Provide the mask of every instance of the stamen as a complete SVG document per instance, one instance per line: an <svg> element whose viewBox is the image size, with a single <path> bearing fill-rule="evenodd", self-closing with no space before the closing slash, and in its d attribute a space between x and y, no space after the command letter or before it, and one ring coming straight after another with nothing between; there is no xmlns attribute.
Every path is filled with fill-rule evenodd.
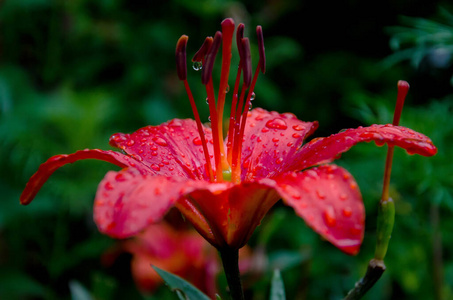
<svg viewBox="0 0 453 300"><path fill-rule="evenodd" d="M211 46L213 42L213 38L211 37L206 37L205 41L204 42L200 48L195 54L192 59L192 62L197 62L204 61L205 57Z"/></svg>
<svg viewBox="0 0 453 300"><path fill-rule="evenodd" d="M206 170L209 175L211 181L214 181L214 177L212 167L205 137L202 124L195 103L194 99L187 80L187 71L186 52L186 48L188 40L188 36L184 35L180 37L177 43L175 56L176 58L177 71L179 79L183 81L191 106L197 126L198 131L202 142L203 150L205 156L206 162Z"/></svg>
<svg viewBox="0 0 453 300"><path fill-rule="evenodd" d="M214 153L216 172L216 181L223 181L222 166L221 151L220 149L223 145L219 138L218 118L217 114L215 97L213 85L212 80L212 72L215 61L216 55L219 49L222 38L222 33L218 31L215 35L212 45L206 55L205 62L205 66L202 73L202 83L206 86L206 90L208 98L209 107L210 113L211 125L213 141Z"/></svg>
<svg viewBox="0 0 453 300"><path fill-rule="evenodd" d="M202 71L202 83L203 85L207 85L210 80L212 76L212 71L213 69L216 56L219 49L222 38L222 33L219 31L215 34L213 42L206 54L205 61L205 65Z"/></svg>
<svg viewBox="0 0 453 300"><path fill-rule="evenodd" d="M252 69L250 47L250 43L248 38L243 38L241 41L242 55L241 59L243 71L243 82L247 88L248 87L249 87L251 82L252 76Z"/></svg>

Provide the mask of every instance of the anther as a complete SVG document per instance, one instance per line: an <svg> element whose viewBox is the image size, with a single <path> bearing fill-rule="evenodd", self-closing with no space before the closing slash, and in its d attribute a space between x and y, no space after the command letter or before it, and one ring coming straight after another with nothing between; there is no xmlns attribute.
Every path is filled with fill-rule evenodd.
<svg viewBox="0 0 453 300"><path fill-rule="evenodd" d="M206 37L206 38L199 50L196 52L192 59L192 62L198 62L203 61L211 46L213 42L213 38L211 37Z"/></svg>
<svg viewBox="0 0 453 300"><path fill-rule="evenodd" d="M240 59L242 65L243 71L243 81L245 85L245 86L249 87L252 79L252 65L251 60L250 43L248 38L243 38L241 42L242 53L242 57Z"/></svg>
<svg viewBox="0 0 453 300"><path fill-rule="evenodd" d="M240 58L242 58L242 40L243 38L245 25L242 22L240 25L239 23L236 34L236 38L237 46Z"/></svg>
<svg viewBox="0 0 453 300"><path fill-rule="evenodd" d="M186 80L187 76L187 71L186 52L186 48L188 39L188 35L182 35L179 39L177 43L176 50L175 54L176 60L177 73L180 80Z"/></svg>
<svg viewBox="0 0 453 300"><path fill-rule="evenodd" d="M205 84L204 85L208 84L211 77L217 52L218 52L222 39L222 34L219 30L215 35L211 46L206 55L205 62L205 67L203 68L202 75L202 84Z"/></svg>
<svg viewBox="0 0 453 300"><path fill-rule="evenodd" d="M263 35L263 31L261 26L257 26L256 30L258 43L259 55L260 58L259 61L261 71L264 75L265 71L266 63L265 53L264 40Z"/></svg>

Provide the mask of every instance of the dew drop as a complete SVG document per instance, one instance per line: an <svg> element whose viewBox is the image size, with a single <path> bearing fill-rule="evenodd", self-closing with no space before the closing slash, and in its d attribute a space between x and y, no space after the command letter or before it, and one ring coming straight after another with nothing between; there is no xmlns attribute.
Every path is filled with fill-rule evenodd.
<svg viewBox="0 0 453 300"><path fill-rule="evenodd" d="M158 154L158 152L156 151L152 151L151 154L153 156L157 156Z"/></svg>
<svg viewBox="0 0 453 300"><path fill-rule="evenodd" d="M161 146L168 146L167 142L162 138L158 137L154 137L153 140L155 143Z"/></svg>
<svg viewBox="0 0 453 300"><path fill-rule="evenodd" d="M340 200L344 201L348 198L347 194L343 193L342 192L339 196Z"/></svg>
<svg viewBox="0 0 453 300"><path fill-rule="evenodd" d="M302 136L300 134L296 133L292 134L292 137L295 138L299 138Z"/></svg>
<svg viewBox="0 0 453 300"><path fill-rule="evenodd" d="M153 165L152 163L151 168L156 171L160 171L160 167L158 165L154 164Z"/></svg>
<svg viewBox="0 0 453 300"><path fill-rule="evenodd" d="M335 212L332 206L328 206L325 210L324 209L323 216L327 226L330 227L334 227L336 224L336 219Z"/></svg>
<svg viewBox="0 0 453 300"><path fill-rule="evenodd" d="M256 96L255 92L252 92L251 96L250 97L250 101L253 101L254 100Z"/></svg>
<svg viewBox="0 0 453 300"><path fill-rule="evenodd" d="M352 209L350 207L346 207L342 209L342 212L343 216L347 217L351 217L352 215Z"/></svg>
<svg viewBox="0 0 453 300"><path fill-rule="evenodd" d="M209 116L208 119L209 122L211 122L211 116Z"/></svg>
<svg viewBox="0 0 453 300"><path fill-rule="evenodd" d="M113 190L114 188L113 184L110 182L106 182L106 184L104 186L105 189L108 190Z"/></svg>
<svg viewBox="0 0 453 300"><path fill-rule="evenodd" d="M121 182L126 180L127 179L123 173L119 173L115 176L115 180Z"/></svg>
<svg viewBox="0 0 453 300"><path fill-rule="evenodd" d="M210 98L206 97L206 104L209 104L209 99Z"/></svg>
<svg viewBox="0 0 453 300"><path fill-rule="evenodd" d="M194 61L193 64L193 66L192 66L195 71L197 71L201 70L203 66L201 61Z"/></svg>
<svg viewBox="0 0 453 300"><path fill-rule="evenodd" d="M230 89L229 85L228 84L225 90L225 93L228 93Z"/></svg>
<svg viewBox="0 0 453 300"><path fill-rule="evenodd" d="M316 190L316 194L319 199L322 200L326 198L326 197L325 193L320 190Z"/></svg>
<svg viewBox="0 0 453 300"><path fill-rule="evenodd" d="M269 120L265 125L267 128L276 129L284 130L287 129L287 125L285 121L283 119L279 118L274 118L276 119Z"/></svg>
<svg viewBox="0 0 453 300"><path fill-rule="evenodd" d="M262 128L261 132L265 133L269 131L269 128L264 128L266 127Z"/></svg>
<svg viewBox="0 0 453 300"><path fill-rule="evenodd" d="M276 161L276 164L281 164L282 163L284 159L280 157L280 159L279 157Z"/></svg>
<svg viewBox="0 0 453 300"><path fill-rule="evenodd" d="M279 141L279 139L278 138L274 138L271 140L275 143Z"/></svg>
<svg viewBox="0 0 453 300"><path fill-rule="evenodd" d="M293 125L292 128L297 131L301 131L304 130L304 127L303 127L299 125Z"/></svg>
<svg viewBox="0 0 453 300"><path fill-rule="evenodd" d="M195 137L193 140L194 145L197 145L198 146L202 145L202 141L200 137Z"/></svg>
<svg viewBox="0 0 453 300"><path fill-rule="evenodd" d="M135 140L131 139L127 142L127 146L133 146L135 144Z"/></svg>

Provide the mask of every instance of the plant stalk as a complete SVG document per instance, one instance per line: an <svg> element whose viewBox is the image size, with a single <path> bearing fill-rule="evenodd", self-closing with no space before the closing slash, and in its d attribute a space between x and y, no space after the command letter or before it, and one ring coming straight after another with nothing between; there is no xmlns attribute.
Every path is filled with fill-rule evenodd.
<svg viewBox="0 0 453 300"><path fill-rule="evenodd" d="M219 250L227 280L230 292L231 298L234 300L244 300L244 295L241 282L238 262L239 256L239 250L237 249L224 248L224 249Z"/></svg>

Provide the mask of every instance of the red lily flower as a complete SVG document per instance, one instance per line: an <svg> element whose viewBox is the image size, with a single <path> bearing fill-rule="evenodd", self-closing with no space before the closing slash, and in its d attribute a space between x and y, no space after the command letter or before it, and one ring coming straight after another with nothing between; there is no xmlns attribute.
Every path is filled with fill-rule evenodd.
<svg viewBox="0 0 453 300"><path fill-rule="evenodd" d="M111 265L118 256L124 252L132 253L131 268L131 272L138 288L145 293L152 293L163 283L162 279L154 269L150 268L150 264L187 279L204 292L210 295L214 296L216 291L215 282L215 276L219 269L219 264L218 259L214 250L202 237L193 230L189 230L185 229L179 230L173 227L165 221L156 224L152 224L132 239L124 240L114 248L110 249L103 257L103 262L107 265Z"/></svg>
<svg viewBox="0 0 453 300"><path fill-rule="evenodd" d="M94 207L94 219L100 231L113 237L122 238L135 235L152 223L159 221L171 207L176 207L194 226L203 237L218 249L238 249L245 245L265 214L280 199L306 221L308 225L338 248L349 254L357 254L363 238L365 214L360 192L354 178L343 168L330 163L357 143L374 141L380 145L385 143L406 149L409 153L430 156L438 151L429 138L408 128L390 125L375 125L351 129L303 144L304 140L316 130L318 122L302 122L290 113L281 114L260 109L249 110L258 73L266 71L262 30L257 26L259 61L252 79L249 39L243 37L244 25L238 25L236 37L240 59L233 95L228 134L224 141L222 129L224 105L227 92L232 42L235 26L231 18L222 21L222 32L217 32L214 38L208 37L193 61L203 66L201 77L207 91L210 113L211 129L202 124L186 79L186 52L187 36L180 37L176 49L177 72L188 93L195 119L175 119L158 126L147 126L131 134L113 134L109 144L122 150L125 154L113 151L83 150L67 155L57 155L43 163L27 184L20 199L22 204L29 204L49 176L61 166L82 159L97 159L110 162L124 168L118 172L108 172L98 187ZM222 43L222 69L217 99L215 95L211 76L215 58Z"/></svg>

